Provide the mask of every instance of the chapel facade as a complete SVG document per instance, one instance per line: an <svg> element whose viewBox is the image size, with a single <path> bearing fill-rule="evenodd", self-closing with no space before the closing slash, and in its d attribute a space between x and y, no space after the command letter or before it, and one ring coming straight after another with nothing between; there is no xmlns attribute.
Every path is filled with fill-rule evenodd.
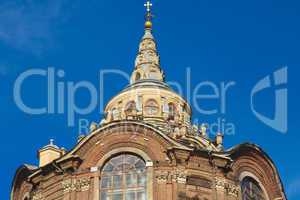
<svg viewBox="0 0 300 200"><path fill-rule="evenodd" d="M105 109L106 116L98 124L94 123L90 125L90 133L80 138L74 148L68 151L58 147L52 142L38 151L39 167L25 164L19 167L13 180L10 200L286 200L284 189L277 170L273 162L261 148L254 144L246 143L227 149L223 148L223 134L218 134L212 139L208 137L206 126L197 127L191 124L192 111L189 104L186 100L171 89L165 82L156 43L152 33L151 13L150 9L151 3L147 2L147 10L144 35L141 40L130 83L127 87L108 102Z"/></svg>

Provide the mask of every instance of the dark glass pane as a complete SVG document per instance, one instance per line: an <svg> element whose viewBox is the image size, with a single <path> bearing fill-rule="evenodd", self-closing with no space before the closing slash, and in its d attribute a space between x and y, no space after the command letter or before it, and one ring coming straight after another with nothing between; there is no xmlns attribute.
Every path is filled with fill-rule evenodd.
<svg viewBox="0 0 300 200"><path fill-rule="evenodd" d="M127 174L126 177L126 186L129 187L133 187L137 185L137 183L136 174Z"/></svg>
<svg viewBox="0 0 300 200"><path fill-rule="evenodd" d="M137 158L136 156L131 155L127 155L125 159L125 162L132 165L134 164Z"/></svg>
<svg viewBox="0 0 300 200"><path fill-rule="evenodd" d="M135 164L135 168L140 170L145 168L145 163L141 160L140 160Z"/></svg>
<svg viewBox="0 0 300 200"><path fill-rule="evenodd" d="M101 182L101 188L110 188L111 186L111 177L102 177Z"/></svg>
<svg viewBox="0 0 300 200"><path fill-rule="evenodd" d="M135 200L136 198L135 197L135 193L133 192L127 192L125 198L126 196L125 200Z"/></svg>
<svg viewBox="0 0 300 200"><path fill-rule="evenodd" d="M122 163L123 159L123 155L122 155L112 158L110 162L114 165L120 165Z"/></svg>
<svg viewBox="0 0 300 200"><path fill-rule="evenodd" d="M146 186L146 175L145 177L144 173L140 174L139 173L137 177L138 177L137 181L139 182L137 182L138 186Z"/></svg>
<svg viewBox="0 0 300 200"><path fill-rule="evenodd" d="M123 194L121 193L114 193L116 194L112 194L112 200L123 200Z"/></svg>
<svg viewBox="0 0 300 200"><path fill-rule="evenodd" d="M116 188L121 188L122 184L122 176L120 175L114 175L113 178L113 187Z"/></svg>
<svg viewBox="0 0 300 200"><path fill-rule="evenodd" d="M113 171L113 165L110 163L109 163L106 165L105 166L103 170L103 172L109 172Z"/></svg>
<svg viewBox="0 0 300 200"><path fill-rule="evenodd" d="M101 194L101 200L109 200L108 195L107 197L107 193L103 192Z"/></svg>
<svg viewBox="0 0 300 200"><path fill-rule="evenodd" d="M137 195L137 200L146 200L146 197L145 192L138 192Z"/></svg>

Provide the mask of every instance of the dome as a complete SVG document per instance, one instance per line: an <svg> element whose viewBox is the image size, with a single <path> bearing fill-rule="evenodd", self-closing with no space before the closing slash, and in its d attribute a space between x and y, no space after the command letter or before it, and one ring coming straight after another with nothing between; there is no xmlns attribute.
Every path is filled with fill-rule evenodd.
<svg viewBox="0 0 300 200"><path fill-rule="evenodd" d="M118 94L109 101L105 108L106 118L101 122L104 124L114 121L125 120L142 120L142 121L156 126L166 130L166 127L169 127L168 132L174 132L175 127L179 128L180 132L184 132L184 135L191 127L191 108L187 101L170 88L171 87L164 82L164 74L160 65L160 58L157 50L157 46L151 29L146 27L144 35L141 40L137 56L135 62L135 66L131 76L130 84Z"/></svg>
<svg viewBox="0 0 300 200"><path fill-rule="evenodd" d="M192 125L191 120L192 113L191 108L187 101L173 90L169 85L165 83L165 76L160 64L160 57L157 50L157 45L152 32L152 28L145 26L144 34L140 42L137 55L135 61L134 69L130 79L130 84L126 87L109 101L105 108L105 118L101 121L100 126L104 126L110 123L121 121L136 121L145 123L159 129L165 134L174 139L189 144L202 142L210 149L217 149L206 136L206 131L199 130L198 126ZM148 21L152 24L150 18L151 14L149 12L146 19L146 25Z"/></svg>
<svg viewBox="0 0 300 200"><path fill-rule="evenodd" d="M113 121L125 119L140 120L157 125L165 126L167 124L182 125L180 126L190 127L191 109L186 100L172 90L168 85L163 82L155 80L148 79L144 80L140 80L128 86L122 91L117 95L110 100L105 109L107 116L107 121Z"/></svg>

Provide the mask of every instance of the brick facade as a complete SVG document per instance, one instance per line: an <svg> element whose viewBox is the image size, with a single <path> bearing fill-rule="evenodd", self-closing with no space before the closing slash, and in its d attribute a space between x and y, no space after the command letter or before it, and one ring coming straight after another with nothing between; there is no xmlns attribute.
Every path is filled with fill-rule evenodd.
<svg viewBox="0 0 300 200"><path fill-rule="evenodd" d="M101 168L106 160L118 153L125 152L137 155L144 159L147 164L148 182L149 183L147 200L173 200L177 199L210 200L241 200L240 176L244 173L257 179L262 185L266 192L269 199L273 200L286 199L277 171L272 162L262 150L255 145L243 144L223 153L215 153L203 150L195 149L185 146L174 140L165 136L153 127L148 126L140 122L132 121L124 121L97 130L79 142L73 150L43 168L31 169L25 166L21 167L15 177L11 200L24 200L27 196L33 200L95 200L99 200L99 185Z"/></svg>

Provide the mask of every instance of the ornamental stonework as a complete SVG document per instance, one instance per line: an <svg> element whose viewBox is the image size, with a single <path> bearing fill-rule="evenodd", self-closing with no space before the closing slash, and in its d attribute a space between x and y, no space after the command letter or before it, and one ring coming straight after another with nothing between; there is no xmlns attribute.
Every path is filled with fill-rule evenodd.
<svg viewBox="0 0 300 200"><path fill-rule="evenodd" d="M41 192L34 192L32 196L32 200L44 200L44 198Z"/></svg>
<svg viewBox="0 0 300 200"><path fill-rule="evenodd" d="M158 171L156 177L157 183L161 184L164 183L169 183L173 182L182 184L186 184L187 176L186 172L182 170L177 170L171 171L171 170L169 171Z"/></svg>
<svg viewBox="0 0 300 200"><path fill-rule="evenodd" d="M71 178L73 179L69 179L65 180L62 182L63 192L66 193L73 191L80 192L89 190L90 184L90 179L88 178L81 178L77 179L75 178Z"/></svg>
<svg viewBox="0 0 300 200"><path fill-rule="evenodd" d="M226 179L222 178L216 178L215 181L215 185L217 190L220 190L225 192L229 194L230 195L237 197L238 196L240 191L240 187L228 182Z"/></svg>

